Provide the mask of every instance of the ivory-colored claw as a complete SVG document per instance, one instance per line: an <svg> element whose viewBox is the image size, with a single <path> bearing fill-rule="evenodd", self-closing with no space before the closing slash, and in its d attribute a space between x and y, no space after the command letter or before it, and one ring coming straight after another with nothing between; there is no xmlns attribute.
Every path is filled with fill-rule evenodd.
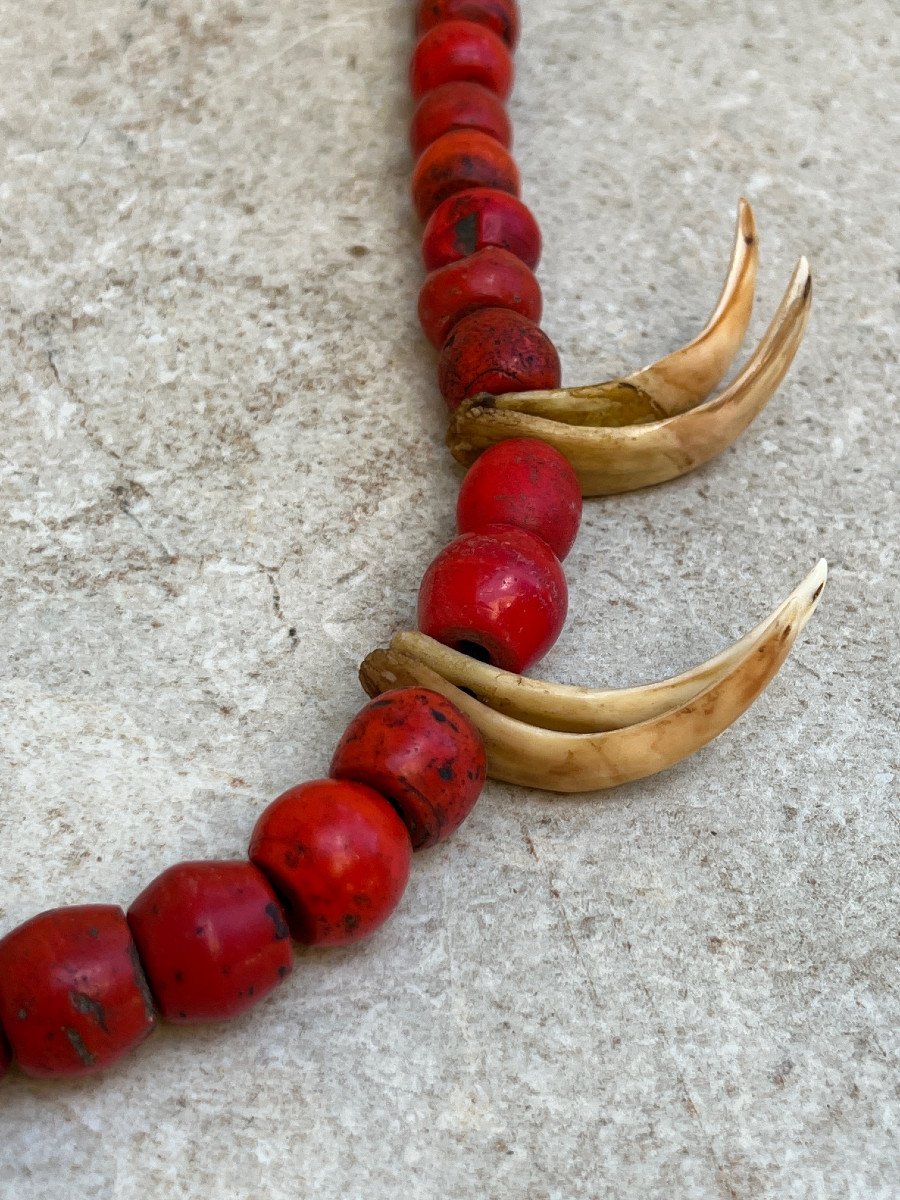
<svg viewBox="0 0 900 1200"><path fill-rule="evenodd" d="M528 679L497 670L413 633L397 635L388 650L377 650L368 656L360 668L360 680L370 696L398 686L424 685L444 694L474 721L485 739L490 776L513 783L556 792L594 791L638 779L670 767L716 737L750 706L777 672L817 604L827 579L827 566L823 559L772 615L725 652L684 674L659 683L615 691L598 691Z"/></svg>
<svg viewBox="0 0 900 1200"><path fill-rule="evenodd" d="M806 259L800 259L780 306L759 345L735 380L712 400L707 397L727 371L749 321L756 270L756 239L751 208L742 200L732 262L720 300L705 332L682 349L630 376L589 387L476 396L464 402L453 415L446 441L455 457L468 466L488 446L511 437L531 437L546 441L566 455L578 475L584 496L620 493L673 479L708 461L730 445L764 407L786 374L802 338L811 305L811 280Z"/></svg>

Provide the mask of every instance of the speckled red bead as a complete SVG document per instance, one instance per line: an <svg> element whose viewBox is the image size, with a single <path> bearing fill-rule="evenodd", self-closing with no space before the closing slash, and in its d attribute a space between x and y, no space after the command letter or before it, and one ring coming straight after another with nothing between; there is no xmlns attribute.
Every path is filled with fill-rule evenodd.
<svg viewBox="0 0 900 1200"><path fill-rule="evenodd" d="M402 816L416 850L446 839L468 815L478 798L484 782L486 766L484 746L478 730L455 706L438 693L419 686L388 691L365 706L349 724L335 751L330 770L332 777L364 783L388 798Z"/></svg>
<svg viewBox="0 0 900 1200"><path fill-rule="evenodd" d="M417 102L429 91L447 82L474 82L483 85L503 99L507 98L513 86L514 70L510 52L500 37L486 26L465 20L447 20L436 25L420 38L413 51L410 67L410 88Z"/></svg>
<svg viewBox="0 0 900 1200"><path fill-rule="evenodd" d="M445 644L510 671L521 673L544 656L562 631L567 609L567 587L561 565L545 542L534 534L510 526L494 525L479 533L462 534L443 549L428 567L420 588L418 602L419 630Z"/></svg>
<svg viewBox="0 0 900 1200"><path fill-rule="evenodd" d="M328 779L300 784L281 795L261 814L252 834L249 858L267 877L283 902L292 936L305 945L329 945L359 940L379 927L399 903L408 879L412 849L407 829L389 801L369 787L353 782Z"/></svg>
<svg viewBox="0 0 900 1200"><path fill-rule="evenodd" d="M516 46L519 34L520 20L516 0L420 0L417 10L416 24L417 32L421 35L441 22L452 19L460 19L484 24L499 36L511 49Z"/></svg>
<svg viewBox="0 0 900 1200"><path fill-rule="evenodd" d="M489 247L474 254L430 273L421 287L418 305L419 320L426 335L436 347L442 346L453 326L462 318L482 308L501 307L521 314L534 321L540 320L542 297L537 279L522 261L507 251L493 247Z"/></svg>
<svg viewBox="0 0 900 1200"><path fill-rule="evenodd" d="M128 921L159 1011L166 1020L175 1023L217 1021L234 1017L266 996L292 969L292 950L285 914L267 879L247 861L200 861L175 864L152 881L128 908Z"/></svg>
<svg viewBox="0 0 900 1200"><path fill-rule="evenodd" d="M560 384L561 371L558 354L546 334L532 321L520 314L504 308L485 308L459 320L445 341L438 364L438 378L440 391L452 412L463 400L479 393L501 394L507 392L557 388Z"/></svg>
<svg viewBox="0 0 900 1200"><path fill-rule="evenodd" d="M582 515L582 494L578 479L568 460L552 446L534 439L516 438L504 441L486 450L470 468L461 486L457 501L457 526L460 532L479 532L496 523L509 524L526 530L542 538L560 561L566 557L576 537Z"/></svg>
<svg viewBox="0 0 900 1200"><path fill-rule="evenodd" d="M469 82L449 82L427 93L417 106L410 125L410 142L413 153L417 157L434 141L443 134L457 130L472 129L482 132L494 138L507 148L512 144L512 129L505 107L497 95L480 84Z"/></svg>
<svg viewBox="0 0 900 1200"><path fill-rule="evenodd" d="M439 204L449 196L466 189L485 186L518 196L520 185L519 172L511 156L497 140L477 130L457 130L442 135L427 147L418 160L413 170L411 190L418 217L425 222Z"/></svg>
<svg viewBox="0 0 900 1200"><path fill-rule="evenodd" d="M427 270L435 270L489 247L495 247L513 254L533 271L538 263L541 251L541 237L537 222L527 207L513 195L490 188L473 188L451 195L438 206L428 220L422 238L422 257Z"/></svg>
<svg viewBox="0 0 900 1200"><path fill-rule="evenodd" d="M35 1077L85 1076L110 1066L150 1034L156 1021L152 1000L123 911L112 905L82 905L41 912L0 939L0 1020L21 1070Z"/></svg>

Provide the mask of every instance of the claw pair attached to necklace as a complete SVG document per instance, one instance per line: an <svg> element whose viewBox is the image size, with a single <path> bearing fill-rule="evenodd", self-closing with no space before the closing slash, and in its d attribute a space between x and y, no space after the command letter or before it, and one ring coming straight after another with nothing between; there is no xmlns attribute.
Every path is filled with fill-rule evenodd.
<svg viewBox="0 0 900 1200"><path fill-rule="evenodd" d="M558 792L592 791L653 775L688 756L722 732L748 708L776 674L819 601L828 573L823 559L770 617L721 654L684 674L661 682L620 690L596 690L529 679L474 660L419 633L400 633L386 650L375 650L359 669L363 687L371 696L399 686L422 685L444 694L474 721L485 739L490 776L516 784ZM621 493L676 478L712 459L736 439L765 406L785 376L802 339L811 304L811 278L806 260L801 258L768 329L741 371L723 391L710 398L730 367L744 337L752 312L758 256L755 222L750 204L740 201L733 252L722 294L705 329L689 344L632 375L590 386L471 397L453 414L447 440L454 457L468 466L489 446L512 437L532 437L551 444L571 462L586 497Z"/></svg>

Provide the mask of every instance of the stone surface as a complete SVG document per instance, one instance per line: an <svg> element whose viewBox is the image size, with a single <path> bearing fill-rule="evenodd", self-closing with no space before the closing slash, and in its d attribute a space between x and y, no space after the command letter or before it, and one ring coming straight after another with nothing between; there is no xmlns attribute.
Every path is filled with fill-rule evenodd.
<svg viewBox="0 0 900 1200"><path fill-rule="evenodd" d="M896 14L890 0L820 4L527 0L512 111L525 192L544 229L545 322L573 383L635 366L687 339L703 322L719 287L739 193L755 202L762 240L758 337L801 251L811 258L818 288L808 339L778 397L731 451L695 475L654 490L592 503L570 560L571 618L545 673L572 681L626 683L660 677L707 657L756 622L823 553L833 566L824 603L777 680L738 725L677 770L611 794L563 800L494 785L452 842L419 856L402 909L368 944L305 956L285 988L233 1026L162 1032L111 1075L58 1087L11 1075L0 1100L0 1195L21 1200L114 1197L539 1200L787 1200L897 1196L896 748L897 343ZM361 655L411 621L420 572L450 533L458 471L445 452L433 354L416 327L417 230L407 193L405 65L411 42L409 5L295 0L0 0L2 398L0 933L43 907L79 901L124 903L176 859L240 855L260 807L293 782L322 774L345 723L363 700L354 676Z"/></svg>

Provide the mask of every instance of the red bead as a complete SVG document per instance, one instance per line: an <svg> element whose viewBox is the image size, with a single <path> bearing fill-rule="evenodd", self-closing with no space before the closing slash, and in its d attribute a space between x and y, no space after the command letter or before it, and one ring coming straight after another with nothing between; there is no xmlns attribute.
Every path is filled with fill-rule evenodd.
<svg viewBox="0 0 900 1200"><path fill-rule="evenodd" d="M557 352L547 336L529 319L508 309L486 308L460 320L452 330L443 347L439 361L438 376L441 393L453 412L465 398L484 392L492 394L558 388L560 383L560 365Z"/></svg>
<svg viewBox="0 0 900 1200"><path fill-rule="evenodd" d="M484 307L500 307L517 312L535 321L540 318L542 303L540 287L534 275L522 261L505 250L489 247L471 256L450 264L429 274L421 288L418 305L419 320L427 337L437 347L442 346L453 326L462 318Z"/></svg>
<svg viewBox="0 0 900 1200"><path fill-rule="evenodd" d="M443 643L506 670L521 673L545 655L561 633L567 610L567 586L561 566L545 542L534 534L509 526L496 525L480 533L463 534L450 543L428 567L419 590L418 623L421 631Z"/></svg>
<svg viewBox="0 0 900 1200"><path fill-rule="evenodd" d="M512 140L511 124L503 104L495 94L481 85L473 82L449 82L426 94L416 108L410 127L410 145L417 158L427 146L445 133L460 129L476 129L494 138L508 149Z"/></svg>
<svg viewBox="0 0 900 1200"><path fill-rule="evenodd" d="M460 533L479 532L492 524L501 523L524 529L542 538L560 561L566 557L576 537L582 513L582 493L576 474L567 459L551 445L534 439L516 438L501 442L487 449L470 468L461 486L457 502L457 525Z"/></svg>
<svg viewBox="0 0 900 1200"><path fill-rule="evenodd" d="M446 839L468 815L480 795L485 777L486 763L484 747L479 731L456 707L439 694L426 688L410 687L386 692L361 710L347 728L336 749L330 771L332 777L364 783L390 799L406 824L414 848L419 849Z"/></svg>
<svg viewBox="0 0 900 1200"><path fill-rule="evenodd" d="M445 83L461 81L480 83L504 100L512 89L514 70L510 53L503 41L490 28L465 20L448 20L437 25L422 36L415 46L410 66L410 85L415 101L419 100L428 92Z"/></svg>
<svg viewBox="0 0 900 1200"><path fill-rule="evenodd" d="M164 1019L176 1023L225 1020L237 1015L267 995L292 969L292 953L289 932L283 910L266 878L250 863L243 861L182 862L161 873L135 900L128 911L128 921L156 1002Z"/></svg>
<svg viewBox="0 0 900 1200"><path fill-rule="evenodd" d="M508 47L514 48L518 41L520 20L516 0L419 0L416 24L417 32L421 35L441 22L452 19L459 19L483 24L499 35Z"/></svg>
<svg viewBox="0 0 900 1200"><path fill-rule="evenodd" d="M477 130L457 130L442 135L425 149L415 166L412 178L412 196L419 218L425 221L443 200L456 193L470 188L482 186L517 195L520 188L519 172L512 158L504 147L494 138Z"/></svg>
<svg viewBox="0 0 900 1200"><path fill-rule="evenodd" d="M123 911L112 905L86 905L54 909L33 917L0 940L0 1020L20 1067L28 1074L41 1077L86 1075L107 1068L140 1042L154 1029L155 1016L151 997Z"/></svg>
<svg viewBox="0 0 900 1200"><path fill-rule="evenodd" d="M284 903L292 936L304 944L336 944L359 940L380 926L398 904L407 883L412 850L409 835L398 814L384 797L362 784L327 779L305 783L286 791L263 812L253 831L250 847L250 860L267 875Z"/></svg>
<svg viewBox="0 0 900 1200"><path fill-rule="evenodd" d="M541 251L541 235L535 219L527 207L513 195L490 188L474 188L456 193L442 202L431 215L424 230L422 242L422 255L427 270L435 270L491 246L508 251L520 259L533 271L538 263Z"/></svg>

